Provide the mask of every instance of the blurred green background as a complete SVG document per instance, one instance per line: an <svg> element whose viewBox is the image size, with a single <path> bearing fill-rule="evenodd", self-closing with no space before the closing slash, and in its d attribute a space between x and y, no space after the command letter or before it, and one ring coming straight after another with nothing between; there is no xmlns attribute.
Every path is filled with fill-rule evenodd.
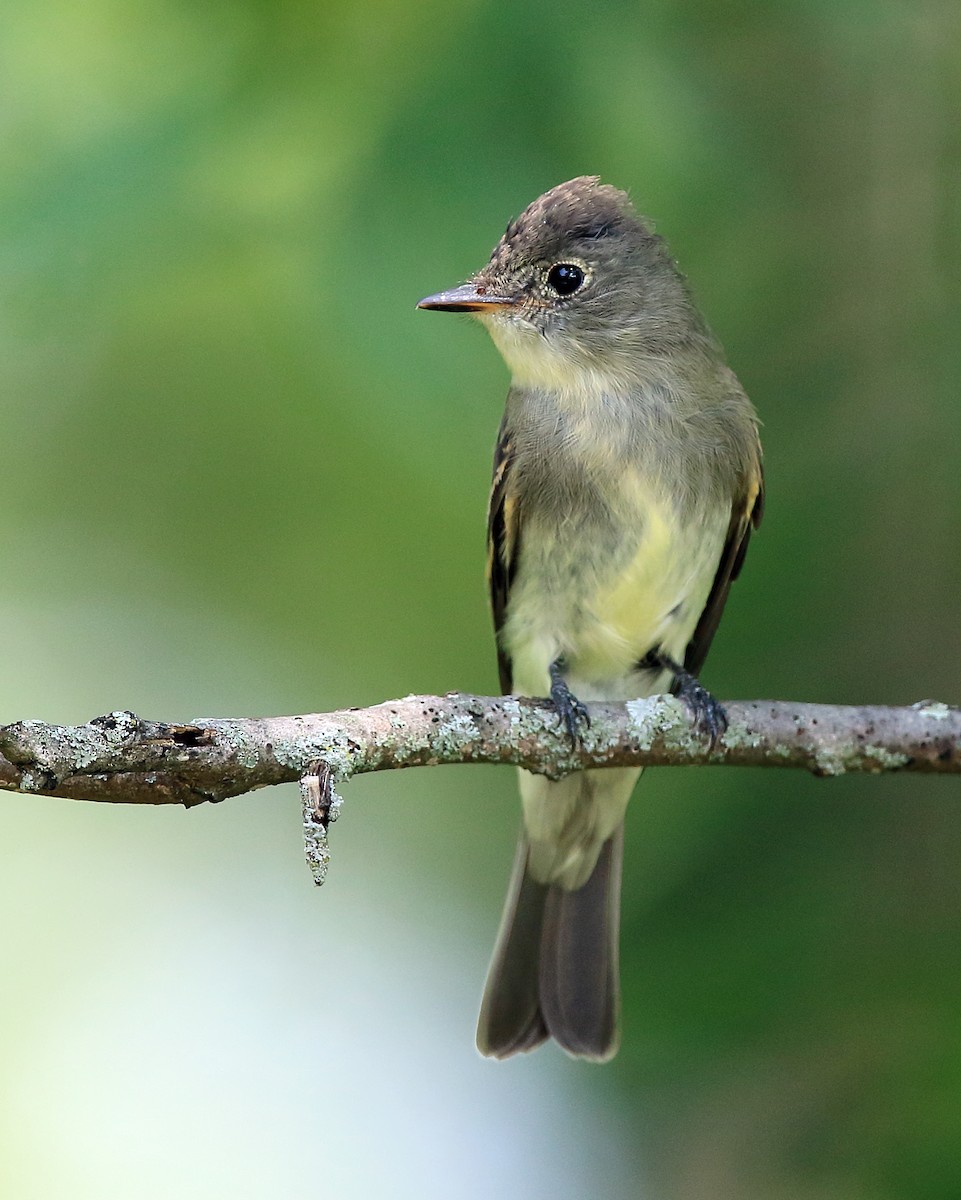
<svg viewBox="0 0 961 1200"><path fill-rule="evenodd" d="M77 721L120 706L159 718L314 711L421 691L494 690L496 676L483 581L483 509L507 373L481 329L414 311L415 301L478 268L509 218L550 185L585 172L625 187L668 238L763 420L770 502L704 676L719 696L900 703L931 697L958 703L961 494L961 122L961 17L955 0L820 3L424 0L410 4L5 0L0 5L1 717ZM301 859L297 792L282 788L184 814L2 796L0 1195L31 1198L662 1197L668 1200L956 1200L961 1184L961 794L958 781L906 777L817 781L787 771L650 771L629 812L624 927L625 1043L613 1065L591 1069L550 1050L500 1065L476 1057L472 1029L519 818L511 771L451 768L360 779L349 786L328 886L315 892Z"/></svg>

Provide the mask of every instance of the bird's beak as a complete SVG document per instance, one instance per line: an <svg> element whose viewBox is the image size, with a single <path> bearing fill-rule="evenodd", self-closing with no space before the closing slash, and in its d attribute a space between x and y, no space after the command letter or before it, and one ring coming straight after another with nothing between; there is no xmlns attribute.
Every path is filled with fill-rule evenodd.
<svg viewBox="0 0 961 1200"><path fill-rule="evenodd" d="M489 292L486 285L473 282L469 282L455 288L426 297L418 303L417 308L422 309L456 312L486 313L515 306L517 302L514 298Z"/></svg>

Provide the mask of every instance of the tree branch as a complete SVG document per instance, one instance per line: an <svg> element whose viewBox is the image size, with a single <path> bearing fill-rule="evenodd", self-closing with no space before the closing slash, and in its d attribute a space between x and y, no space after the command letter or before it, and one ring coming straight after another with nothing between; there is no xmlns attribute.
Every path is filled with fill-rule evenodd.
<svg viewBox="0 0 961 1200"><path fill-rule="evenodd" d="M902 770L924 773L961 773L961 709L926 700L910 707L849 707L762 701L727 703L729 729L714 747L693 729L689 712L673 697L588 705L591 723L578 746L572 747L550 702L512 697L482 697L453 693L443 697L414 696L368 708L290 717L199 720L185 726L145 720L121 711L72 728L25 720L0 728L0 789L88 800L138 804L196 803L221 800L262 787L316 776L321 764L329 791L355 774L405 767L457 763L513 763L555 778L585 767L687 765L787 766L806 768L818 776Z"/></svg>

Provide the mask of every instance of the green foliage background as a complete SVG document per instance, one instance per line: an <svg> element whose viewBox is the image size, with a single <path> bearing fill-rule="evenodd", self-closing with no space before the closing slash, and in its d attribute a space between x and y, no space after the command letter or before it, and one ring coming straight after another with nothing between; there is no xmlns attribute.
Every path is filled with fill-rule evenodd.
<svg viewBox="0 0 961 1200"><path fill-rule="evenodd" d="M480 266L509 217L554 182L588 172L625 187L665 233L763 418L770 505L705 673L717 694L848 702L959 701L961 273L961 17L953 0L757 3L495 0L344 3L4 0L0 7L1 721L30 715L73 722L119 706L164 718L320 710L418 691L493 690L496 676L482 578L484 501L506 370L471 323L415 313L415 301ZM315 894L300 859L296 792L286 788L184 815L5 797L2 820L0 1192L11 1197L618 1197L879 1200L957 1196L961 1171L961 796L957 781L904 778L816 781L786 772L650 771L630 811L624 925L625 1038L619 1058L599 1070L549 1052L501 1065L477 1060L471 1042L476 999L496 924L517 818L512 774L478 767L365 779L350 785L329 886Z"/></svg>

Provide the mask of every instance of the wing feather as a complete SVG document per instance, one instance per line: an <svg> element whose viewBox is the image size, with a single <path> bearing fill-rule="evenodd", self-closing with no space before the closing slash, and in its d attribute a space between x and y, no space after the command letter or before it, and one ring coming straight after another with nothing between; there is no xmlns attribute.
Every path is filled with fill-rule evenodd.
<svg viewBox="0 0 961 1200"><path fill-rule="evenodd" d="M487 570L491 607L497 643L500 684L504 694L509 694L512 688L512 663L503 646L501 637L506 615L510 591L516 567L518 547L518 509L512 486L513 449L506 425L502 421L495 449L492 487L488 515L488 551Z"/></svg>
<svg viewBox="0 0 961 1200"><path fill-rule="evenodd" d="M685 653L684 666L686 671L695 676L699 674L718 626L732 582L738 577L745 558L752 530L760 526L764 502L764 482L759 449L754 471L746 482L747 486L735 502L724 548L710 594L697 626Z"/></svg>

